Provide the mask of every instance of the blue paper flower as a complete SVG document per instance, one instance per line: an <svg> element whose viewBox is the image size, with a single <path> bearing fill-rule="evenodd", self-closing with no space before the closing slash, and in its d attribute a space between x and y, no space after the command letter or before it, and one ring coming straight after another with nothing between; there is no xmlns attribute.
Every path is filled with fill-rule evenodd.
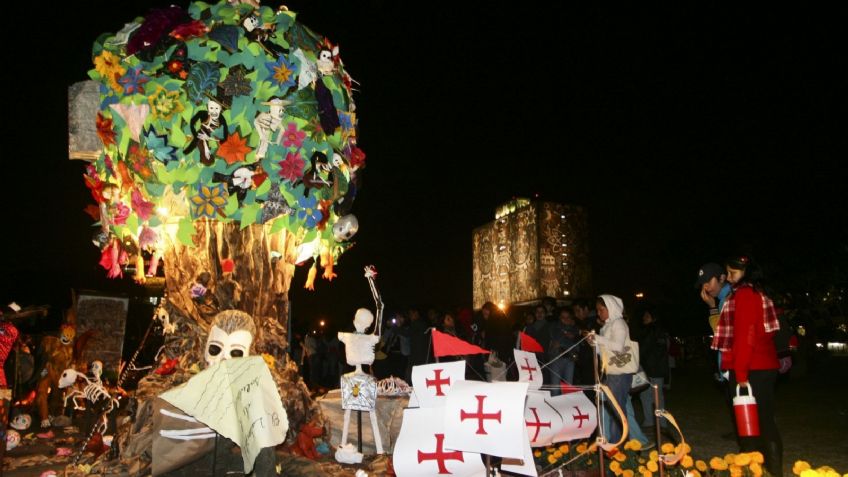
<svg viewBox="0 0 848 477"><path fill-rule="evenodd" d="M298 206L299 208L297 212L298 219L306 221L306 226L309 228L313 228L320 222L323 217L323 213L318 208L317 199L313 197L300 197L298 200Z"/></svg>
<svg viewBox="0 0 848 477"><path fill-rule="evenodd" d="M276 62L266 62L265 65L269 72L272 83L276 84L283 91L296 84L295 79L299 69L295 63L287 61L284 56L280 56Z"/></svg>
<svg viewBox="0 0 848 477"><path fill-rule="evenodd" d="M125 95L141 94L145 94L144 84L150 81L151 78L143 74L139 65L138 67L128 70L125 75L118 80L118 83L123 87Z"/></svg>
<svg viewBox="0 0 848 477"><path fill-rule="evenodd" d="M167 135L158 135L153 127L150 127L149 129L142 131L145 138L145 144L147 148L157 160L167 165L169 162L178 160L176 148L168 144L167 139Z"/></svg>

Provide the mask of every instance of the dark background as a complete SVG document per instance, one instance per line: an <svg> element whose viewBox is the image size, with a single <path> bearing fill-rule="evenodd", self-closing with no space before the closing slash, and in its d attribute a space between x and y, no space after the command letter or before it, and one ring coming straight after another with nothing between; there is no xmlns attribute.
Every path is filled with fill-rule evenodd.
<svg viewBox="0 0 848 477"><path fill-rule="evenodd" d="M594 291L617 294L629 302L638 290L663 308L667 323L682 332L706 332L703 306L692 287L699 264L740 252L753 254L765 267L774 286L795 296L846 287L848 264L848 203L846 199L844 14L797 5L764 9L715 4L653 8L640 5L590 7L530 2L491 4L302 1L287 3L301 21L339 45L346 68L361 84L356 99L361 126L359 143L368 155L363 187L353 210L361 223L355 247L341 258L333 284L319 279L314 293L301 290L307 270L297 270L290 296L298 326L311 326L319 316L346 325L358 306L373 306L362 266L374 263L388 310L417 306L453 307L471 305L471 229L493 219L495 207L517 195L586 206L589 216ZM100 33L113 31L165 1L90 2L5 5L2 180L3 184L0 300L66 307L71 286L137 295L145 292L128 278L109 281L98 264L99 252L91 243L91 219L81 211L91 199L82 181L83 162L67 160L66 90L92 67L90 46Z"/></svg>

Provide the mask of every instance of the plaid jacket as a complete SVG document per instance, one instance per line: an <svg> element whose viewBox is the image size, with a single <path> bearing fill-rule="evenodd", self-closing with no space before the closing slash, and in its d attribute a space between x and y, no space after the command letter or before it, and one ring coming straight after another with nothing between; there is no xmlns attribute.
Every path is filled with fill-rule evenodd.
<svg viewBox="0 0 848 477"><path fill-rule="evenodd" d="M732 349L734 332L733 319L736 309L736 292L742 288L747 287L751 288L751 284L745 284L733 290L735 291L728 297L723 306L720 315L719 321L711 346L714 349L724 352L728 352ZM779 330L779 324L773 302L769 297L761 293L756 293L762 297L763 319L764 329L766 333L771 333Z"/></svg>

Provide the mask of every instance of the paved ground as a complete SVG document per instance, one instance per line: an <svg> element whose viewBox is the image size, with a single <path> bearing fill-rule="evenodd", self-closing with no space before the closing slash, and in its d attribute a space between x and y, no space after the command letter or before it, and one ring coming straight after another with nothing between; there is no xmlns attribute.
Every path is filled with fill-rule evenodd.
<svg viewBox="0 0 848 477"><path fill-rule="evenodd" d="M777 419L784 443L784 475L792 475L791 466L798 459L808 460L813 466L830 465L842 474L848 472L848 357L832 357L816 366L808 366L805 372L799 372L801 367L786 380L779 383L777 394ZM721 437L733 430L728 408L722 402L722 390L712 381L711 372L707 363L688 363L685 367L674 370L671 390L666 392L667 408L679 422L687 442L691 443L696 456L707 457L739 451L734 440Z"/></svg>

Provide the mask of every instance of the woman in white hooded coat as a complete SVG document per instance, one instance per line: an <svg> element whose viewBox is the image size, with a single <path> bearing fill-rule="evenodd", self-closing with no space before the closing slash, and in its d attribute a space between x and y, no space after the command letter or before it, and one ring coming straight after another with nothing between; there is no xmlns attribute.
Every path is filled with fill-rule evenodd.
<svg viewBox="0 0 848 477"><path fill-rule="evenodd" d="M624 352L626 343L629 339L629 330L627 324L623 318L623 303L619 297L604 294L596 300L596 309L599 321L603 324L599 334L589 339L590 343L598 345L598 352L601 356L608 355L612 352ZM607 373L603 381L610 389L622 408L626 405L633 377L633 373L623 374L611 374ZM617 442L621 437L623 429L617 413L608 405L610 420L610 432L606 439L610 442Z"/></svg>

